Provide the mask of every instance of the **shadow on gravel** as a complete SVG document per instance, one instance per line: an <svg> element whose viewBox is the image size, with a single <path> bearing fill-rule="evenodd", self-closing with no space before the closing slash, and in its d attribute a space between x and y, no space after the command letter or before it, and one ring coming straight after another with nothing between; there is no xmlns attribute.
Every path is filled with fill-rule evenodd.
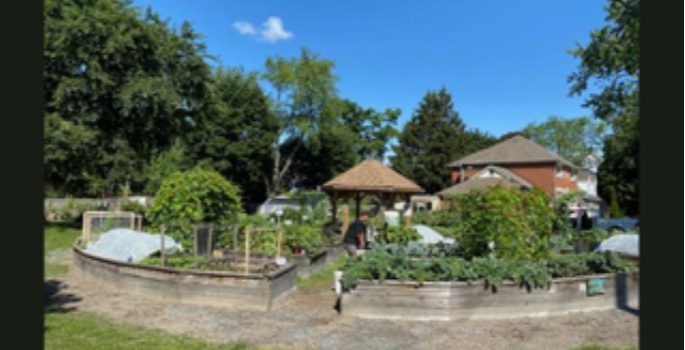
<svg viewBox="0 0 685 350"><path fill-rule="evenodd" d="M83 299L72 294L64 293L64 291L68 286L62 282L57 280L46 280L44 286L44 314L60 313L58 314L68 313L76 310L76 308L70 305L80 302Z"/></svg>

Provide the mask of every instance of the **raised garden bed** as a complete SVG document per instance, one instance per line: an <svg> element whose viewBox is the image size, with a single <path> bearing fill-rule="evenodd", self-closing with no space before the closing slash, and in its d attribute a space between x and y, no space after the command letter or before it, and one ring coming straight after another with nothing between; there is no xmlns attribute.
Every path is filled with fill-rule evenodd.
<svg viewBox="0 0 685 350"><path fill-rule="evenodd" d="M267 274L243 274L235 272L222 272L185 270L119 262L94 256L74 246L74 263L80 277L124 292L169 300L173 302L205 305L235 307L257 310L267 311L297 288L297 265L292 263Z"/></svg>
<svg viewBox="0 0 685 350"><path fill-rule="evenodd" d="M297 270L299 276L306 279L310 278L312 274L316 272L325 268L328 262L328 252L324 250L316 254L312 255L293 256L289 259L293 264L297 265Z"/></svg>
<svg viewBox="0 0 685 350"><path fill-rule="evenodd" d="M507 319L561 315L576 312L584 312L617 309L637 310L639 287L639 273L622 274L562 279L555 279L549 288L528 290L512 282L505 282L495 292L483 283L447 282L426 283L419 286L417 283L359 281L356 288L342 297L341 310L343 315L374 319L435 320L451 321L456 320L491 319ZM597 279L604 282L604 294L592 295L588 289L590 284Z"/></svg>
<svg viewBox="0 0 685 350"><path fill-rule="evenodd" d="M328 264L337 261L339 257L345 254L346 254L345 245L341 243L333 245L331 245L324 247L324 249L327 253L326 259L326 264Z"/></svg>

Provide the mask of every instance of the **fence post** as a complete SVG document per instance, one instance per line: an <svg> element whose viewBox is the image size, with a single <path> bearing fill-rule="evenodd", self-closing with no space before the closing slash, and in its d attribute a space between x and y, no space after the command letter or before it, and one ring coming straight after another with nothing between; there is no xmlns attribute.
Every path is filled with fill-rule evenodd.
<svg viewBox="0 0 685 350"><path fill-rule="evenodd" d="M164 225L163 225L159 228L161 228L161 254L161 263L162 267L166 267L166 262L165 243L165 230L166 230Z"/></svg>
<svg viewBox="0 0 685 350"><path fill-rule="evenodd" d="M212 245L213 237L213 231L214 227L213 224L210 224L209 227L207 246L207 260L209 261L213 255L213 243Z"/></svg>
<svg viewBox="0 0 685 350"><path fill-rule="evenodd" d="M193 225L194 246L194 259L195 269L198 269L199 265L198 258L198 243L197 226Z"/></svg>
<svg viewBox="0 0 685 350"><path fill-rule="evenodd" d="M249 226L246 230L245 247L245 274L249 274L250 253L250 229Z"/></svg>

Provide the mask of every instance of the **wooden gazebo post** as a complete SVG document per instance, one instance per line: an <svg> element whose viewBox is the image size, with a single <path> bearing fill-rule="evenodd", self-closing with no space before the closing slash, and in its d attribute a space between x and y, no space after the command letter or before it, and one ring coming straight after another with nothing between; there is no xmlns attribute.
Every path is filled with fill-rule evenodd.
<svg viewBox="0 0 685 350"><path fill-rule="evenodd" d="M338 192L336 191L335 190L332 194L331 198L332 214L332 221L334 224L337 223L337 210Z"/></svg>

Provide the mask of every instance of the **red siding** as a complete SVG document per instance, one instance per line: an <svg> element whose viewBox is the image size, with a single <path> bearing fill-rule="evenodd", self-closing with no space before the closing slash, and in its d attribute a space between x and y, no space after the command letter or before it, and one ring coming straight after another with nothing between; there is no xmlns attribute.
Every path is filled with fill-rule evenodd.
<svg viewBox="0 0 685 350"><path fill-rule="evenodd" d="M566 188L572 190L578 190L578 184L571 180L570 176L566 176L561 178L557 178L556 173L556 164L552 163L546 164L516 164L496 165L508 169L529 182L534 186L543 190L554 197L557 188ZM465 180L469 179L485 168L485 166L476 166L464 170ZM460 181L461 173L456 169L452 171L452 183L456 184Z"/></svg>

